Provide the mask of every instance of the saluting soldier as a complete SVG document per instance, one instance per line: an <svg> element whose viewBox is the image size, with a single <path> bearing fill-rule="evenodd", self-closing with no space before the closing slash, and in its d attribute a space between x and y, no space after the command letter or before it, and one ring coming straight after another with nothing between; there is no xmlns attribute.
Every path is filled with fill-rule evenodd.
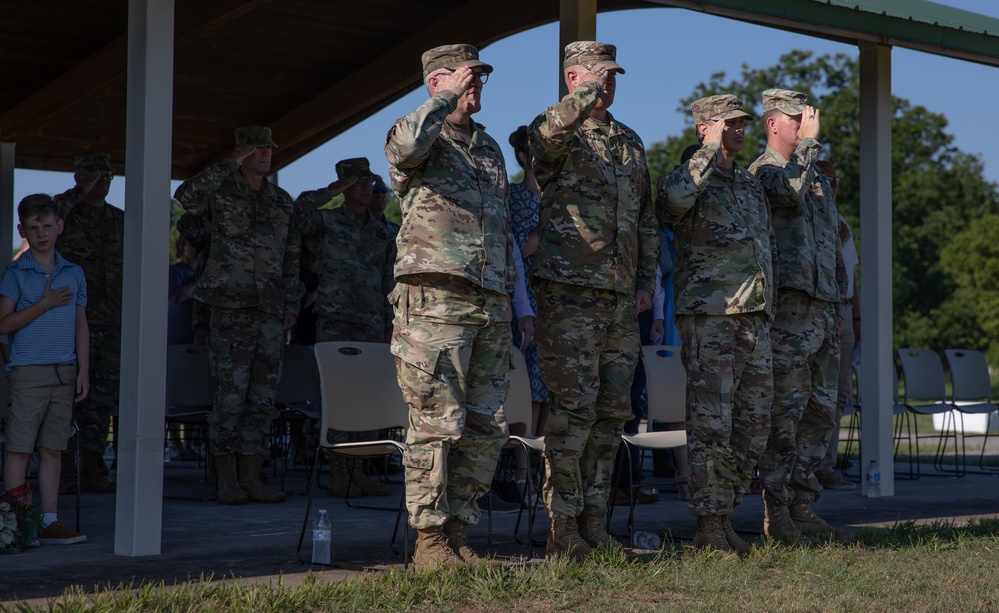
<svg viewBox="0 0 999 613"><path fill-rule="evenodd" d="M625 421L631 419L630 392L640 347L636 313L651 308L658 253L657 225L643 143L637 134L608 112L615 95L617 75L625 71L616 61L616 46L594 41L576 41L565 47L563 66L568 95L536 118L528 129L537 180L542 190L538 247L530 270L538 304L536 339L543 380L549 389L550 413L546 427L546 471L545 501L553 523L546 550L548 556L584 557L595 547L620 547L603 529L614 463Z"/></svg>
<svg viewBox="0 0 999 613"><path fill-rule="evenodd" d="M819 152L820 112L808 104L805 94L780 88L763 91L763 115L767 136L767 149L749 168L760 181L771 205L772 221L778 247L777 298L776 313L771 332L773 350L774 390L770 437L760 464L765 506L764 529L767 536L788 543L804 535L833 536L845 541L850 534L832 528L812 511L810 504L819 499L821 490L815 473L827 449L834 420L838 378L840 320L837 310L846 293L846 276L840 249L838 213L829 182L815 164Z"/></svg>
<svg viewBox="0 0 999 613"><path fill-rule="evenodd" d="M744 145L744 123L752 118L735 95L723 94L698 99L691 107L700 146L690 159L659 179L658 196L664 207L664 224L675 233L677 250L674 278L676 322L682 345L682 358L686 373L687 424L692 493L689 509L699 522L693 544L697 547L748 554L750 547L732 528L732 511L741 501L769 436L773 383L769 324L774 310L774 280L777 253L766 196L755 176L734 161Z"/></svg>
<svg viewBox="0 0 999 613"><path fill-rule="evenodd" d="M209 419L209 440L217 471L217 500L223 504L284 501L286 494L261 482L260 469L270 450L266 446L282 362L286 331L296 324L301 292L298 276L300 243L291 196L268 179L274 147L270 129L262 126L236 127L234 155L205 169L177 189L175 197L186 210L177 227L192 243L207 250L204 264L199 267L194 298L210 307L209 338L217 386L215 400Z"/></svg>
<svg viewBox="0 0 999 613"><path fill-rule="evenodd" d="M511 344L508 296L512 294L515 277L512 238L507 205L508 181L500 145L471 117L480 110L483 85L493 69L471 45L455 44L437 47L422 54L423 76L430 98L410 114L397 120L388 133L385 148L392 187L401 200L402 222L397 241L395 316L391 347L396 359L399 383L409 408L408 450L404 455L407 506L411 525L419 532L413 561L416 567L473 562L482 559L467 545L467 528L481 518L476 500L488 490L508 429L501 407L508 388Z"/></svg>

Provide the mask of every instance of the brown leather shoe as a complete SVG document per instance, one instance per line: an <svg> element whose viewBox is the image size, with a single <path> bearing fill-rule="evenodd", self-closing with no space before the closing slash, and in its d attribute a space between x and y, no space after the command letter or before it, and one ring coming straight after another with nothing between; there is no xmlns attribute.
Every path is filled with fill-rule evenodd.
<svg viewBox="0 0 999 613"><path fill-rule="evenodd" d="M86 541L86 536L70 529L58 521L54 521L42 530L39 539L40 543L48 545L66 545L80 543Z"/></svg>

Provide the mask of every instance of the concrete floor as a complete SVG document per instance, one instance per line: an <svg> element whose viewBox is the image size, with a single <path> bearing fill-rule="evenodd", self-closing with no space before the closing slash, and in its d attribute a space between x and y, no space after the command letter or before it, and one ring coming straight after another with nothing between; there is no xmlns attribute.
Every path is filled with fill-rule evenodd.
<svg viewBox="0 0 999 613"><path fill-rule="evenodd" d="M304 469L292 471L284 482L290 498L282 504L226 507L200 498L211 498L213 488L197 480L202 472L192 463L173 462L166 465L166 473L161 556L127 557L113 554L115 499L114 494L83 494L80 525L88 542L70 546L45 546L0 559L0 602L52 598L74 584L91 591L121 584L172 583L208 576L246 580L295 582L308 570L296 560L295 550L306 506ZM857 528L906 520L935 520L999 515L999 474L970 474L962 479L940 475L927 464L919 481L896 481L896 496L867 500L858 491L828 491L813 508L833 525ZM332 555L336 568L323 570L331 578L340 578L363 569L383 569L402 565L402 558L388 546L396 514L382 511L352 509L320 490L312 509L329 508L333 523ZM697 525L673 490L662 491L658 502L637 507L636 528L681 542L691 539ZM529 548L514 541L513 528L517 514L493 515L494 551L500 559L517 560L527 557ZM734 526L748 539L758 539L762 529L762 499L758 496L748 497L734 516ZM487 543L486 518L470 532L472 546L484 551ZM613 514L611 531L626 541L626 506ZM75 522L73 496L61 497L61 519L70 526ZM393 506L401 493L401 479L393 476L390 496L368 500ZM544 539L549 522L542 508L534 533ZM519 533L526 544L526 516ZM543 545L534 549L534 557L543 557ZM306 538L304 556L311 554L310 540ZM173 496L188 496L195 500L178 500Z"/></svg>

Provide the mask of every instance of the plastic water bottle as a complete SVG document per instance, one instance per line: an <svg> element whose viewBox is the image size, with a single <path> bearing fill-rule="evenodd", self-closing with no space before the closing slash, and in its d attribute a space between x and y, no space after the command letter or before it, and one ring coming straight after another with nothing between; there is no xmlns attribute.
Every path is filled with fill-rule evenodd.
<svg viewBox="0 0 999 613"><path fill-rule="evenodd" d="M633 535L633 547L637 549L650 550L658 550L661 546L661 539L657 534L641 531L636 531Z"/></svg>
<svg viewBox="0 0 999 613"><path fill-rule="evenodd" d="M331 561L331 523L327 515L327 510L319 510L319 517L314 524L313 535L313 544L312 563L329 565Z"/></svg>
<svg viewBox="0 0 999 613"><path fill-rule="evenodd" d="M877 460L871 460L866 474L867 486L867 497L872 498L877 498L881 496L880 471Z"/></svg>

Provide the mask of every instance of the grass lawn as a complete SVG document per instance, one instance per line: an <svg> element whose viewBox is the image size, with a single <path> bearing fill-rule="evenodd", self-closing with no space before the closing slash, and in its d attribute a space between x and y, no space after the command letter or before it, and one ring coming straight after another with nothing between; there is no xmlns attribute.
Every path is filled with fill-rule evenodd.
<svg viewBox="0 0 999 613"><path fill-rule="evenodd" d="M852 545L821 544L789 547L763 543L742 561L668 545L660 553L634 556L619 554L596 555L582 564L561 562L499 568L467 567L417 573L396 571L367 573L347 581L329 582L322 574L310 575L295 586L224 582L193 582L170 588L152 586L110 589L99 594L67 593L39 610L66 611L429 611L540 611L588 611L597 612L682 610L687 611L999 611L999 520L982 520L960 527L946 523L917 526L907 522L886 530L864 529Z"/></svg>

